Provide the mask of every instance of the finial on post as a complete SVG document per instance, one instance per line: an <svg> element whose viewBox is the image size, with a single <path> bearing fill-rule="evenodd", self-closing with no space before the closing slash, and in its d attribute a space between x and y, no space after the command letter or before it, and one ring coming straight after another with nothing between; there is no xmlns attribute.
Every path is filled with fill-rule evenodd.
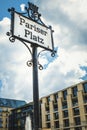
<svg viewBox="0 0 87 130"><path fill-rule="evenodd" d="M29 2L28 3L28 7L25 7L26 12L27 10L28 16L28 17L35 21L41 20L40 19L41 14L38 12L38 7L35 5Z"/></svg>

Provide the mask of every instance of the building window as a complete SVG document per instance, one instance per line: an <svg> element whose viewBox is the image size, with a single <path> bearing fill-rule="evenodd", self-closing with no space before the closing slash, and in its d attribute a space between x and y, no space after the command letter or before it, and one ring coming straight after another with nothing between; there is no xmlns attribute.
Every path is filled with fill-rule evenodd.
<svg viewBox="0 0 87 130"><path fill-rule="evenodd" d="M2 116L2 113L0 111L0 116Z"/></svg>
<svg viewBox="0 0 87 130"><path fill-rule="evenodd" d="M77 96L77 90L78 92L77 87L78 86L76 86L72 88L72 92L74 97Z"/></svg>
<svg viewBox="0 0 87 130"><path fill-rule="evenodd" d="M47 123L47 128L50 128L51 127L50 123Z"/></svg>
<svg viewBox="0 0 87 130"><path fill-rule="evenodd" d="M4 127L2 126L3 122L2 118L1 117L0 120L0 128Z"/></svg>
<svg viewBox="0 0 87 130"><path fill-rule="evenodd" d="M80 117L76 117L74 118L75 124L76 125L80 125L81 124Z"/></svg>
<svg viewBox="0 0 87 130"><path fill-rule="evenodd" d="M87 105L83 107L85 107L85 113L87 113Z"/></svg>
<svg viewBox="0 0 87 130"><path fill-rule="evenodd" d="M48 97L47 98L47 104L49 104L50 100L50 96Z"/></svg>
<svg viewBox="0 0 87 130"><path fill-rule="evenodd" d="M87 103L87 95L84 95L83 97L84 103Z"/></svg>
<svg viewBox="0 0 87 130"><path fill-rule="evenodd" d="M50 112L49 107L50 106L46 106L46 112L50 113L48 112Z"/></svg>
<svg viewBox="0 0 87 130"><path fill-rule="evenodd" d="M53 109L54 107L54 111L58 111L58 104L54 104Z"/></svg>
<svg viewBox="0 0 87 130"><path fill-rule="evenodd" d="M75 130L82 130L82 127L76 127Z"/></svg>
<svg viewBox="0 0 87 130"><path fill-rule="evenodd" d="M68 110L64 110L66 111L63 111L63 116L64 118L68 117Z"/></svg>
<svg viewBox="0 0 87 130"><path fill-rule="evenodd" d="M67 97L67 90L66 90L64 91L63 92L63 97L65 101Z"/></svg>
<svg viewBox="0 0 87 130"><path fill-rule="evenodd" d="M6 124L8 122L8 118L6 118Z"/></svg>
<svg viewBox="0 0 87 130"><path fill-rule="evenodd" d="M46 121L50 121L50 115L46 115Z"/></svg>
<svg viewBox="0 0 87 130"><path fill-rule="evenodd" d="M3 122L2 118L0 118L0 123Z"/></svg>
<svg viewBox="0 0 87 130"><path fill-rule="evenodd" d="M0 114L3 110L2 107L1 109L0 107Z"/></svg>
<svg viewBox="0 0 87 130"><path fill-rule="evenodd" d="M3 127L1 121L0 124L0 128L2 128Z"/></svg>
<svg viewBox="0 0 87 130"><path fill-rule="evenodd" d="M63 129L66 130L70 130L70 128L65 128L67 129Z"/></svg>
<svg viewBox="0 0 87 130"><path fill-rule="evenodd" d="M55 94L54 95L54 102L58 103L57 102L58 98L58 93L57 93Z"/></svg>
<svg viewBox="0 0 87 130"><path fill-rule="evenodd" d="M74 115L79 115L80 114L79 109L78 107L73 109Z"/></svg>
<svg viewBox="0 0 87 130"><path fill-rule="evenodd" d="M55 113L54 114L54 119L59 119L59 113L57 112Z"/></svg>
<svg viewBox="0 0 87 130"><path fill-rule="evenodd" d="M83 86L85 94L86 92L87 94L87 83L84 83Z"/></svg>
<svg viewBox="0 0 87 130"><path fill-rule="evenodd" d="M59 121L57 121L54 123L55 127L55 128L59 128Z"/></svg>
<svg viewBox="0 0 87 130"><path fill-rule="evenodd" d="M20 118L21 117L20 113L17 113L17 118Z"/></svg>
<svg viewBox="0 0 87 130"><path fill-rule="evenodd" d="M65 102L62 102L62 108L65 109L67 108L67 101L63 101Z"/></svg>
<svg viewBox="0 0 87 130"><path fill-rule="evenodd" d="M73 99L72 100L72 105L74 106L78 106L78 100L79 99L75 98Z"/></svg>
<svg viewBox="0 0 87 130"><path fill-rule="evenodd" d="M8 128L8 125L6 123L6 128Z"/></svg>
<svg viewBox="0 0 87 130"><path fill-rule="evenodd" d="M23 119L20 120L21 126L24 126L25 124L25 120Z"/></svg>
<svg viewBox="0 0 87 130"><path fill-rule="evenodd" d="M67 120L64 120L64 127L68 127L69 125L69 119L65 119Z"/></svg>

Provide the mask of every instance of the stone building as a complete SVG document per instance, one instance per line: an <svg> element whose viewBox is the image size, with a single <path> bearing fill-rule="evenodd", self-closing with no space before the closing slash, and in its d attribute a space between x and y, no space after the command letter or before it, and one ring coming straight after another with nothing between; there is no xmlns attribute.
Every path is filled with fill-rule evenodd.
<svg viewBox="0 0 87 130"><path fill-rule="evenodd" d="M26 104L15 109L12 109L10 114L9 117L8 130L25 130L26 118L29 117L30 117L31 123L31 129L33 126L33 103L31 102L27 104Z"/></svg>
<svg viewBox="0 0 87 130"><path fill-rule="evenodd" d="M42 97L41 111L42 121L42 129L45 130L47 129L52 130L87 130L87 81L85 81L80 83L79 83L64 89L55 93L49 95L45 97Z"/></svg>
<svg viewBox="0 0 87 130"><path fill-rule="evenodd" d="M17 100L10 99L0 98L0 130L8 130L8 118L10 114L12 109L15 108L16 108L25 104L27 103L25 101Z"/></svg>

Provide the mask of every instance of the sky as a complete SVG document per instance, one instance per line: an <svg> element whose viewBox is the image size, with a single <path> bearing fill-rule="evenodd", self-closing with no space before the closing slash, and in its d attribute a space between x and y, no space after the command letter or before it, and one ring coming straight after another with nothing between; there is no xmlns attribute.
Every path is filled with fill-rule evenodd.
<svg viewBox="0 0 87 130"><path fill-rule="evenodd" d="M21 42L17 40L16 39L14 43L9 42L9 37L5 34L10 31L10 22L11 24L10 16L11 18L9 11L8 13L8 8L14 7L16 11L20 12L24 12L23 5L27 6L27 2L31 2L39 7L39 13L41 14L41 18L44 23L48 26L52 25L51 26L54 31L53 36L55 49L57 50L55 57L51 57L51 52L48 51L42 52L39 58L39 63L43 66L43 70L38 70L39 93L39 98L61 90L76 84L85 80L87 80L87 0L54 0L56 1L50 0L33 0L29 1L25 0L2 0L4 1L0 1L0 97L5 98L15 99L22 100L29 102L33 100L33 82L32 67L28 67L25 63L29 60L31 60L31 56L28 50ZM38 54L40 50L38 48Z"/></svg>

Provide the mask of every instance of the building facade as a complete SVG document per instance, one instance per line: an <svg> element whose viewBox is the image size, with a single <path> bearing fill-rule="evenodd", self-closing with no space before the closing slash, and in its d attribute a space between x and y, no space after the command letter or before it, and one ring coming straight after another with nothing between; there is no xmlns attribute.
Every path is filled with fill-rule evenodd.
<svg viewBox="0 0 87 130"><path fill-rule="evenodd" d="M27 103L25 101L17 100L10 99L0 98L0 130L8 130L8 122L9 122L8 118L10 114L12 109L23 105Z"/></svg>
<svg viewBox="0 0 87 130"><path fill-rule="evenodd" d="M0 107L0 130L8 130L8 115L9 115L12 108L2 107Z"/></svg>
<svg viewBox="0 0 87 130"><path fill-rule="evenodd" d="M42 98L41 110L42 122L42 129L45 130L47 129L52 130L87 130L87 81L85 81L80 83L69 87L63 90L57 92L53 94L51 94L47 96Z"/></svg>
<svg viewBox="0 0 87 130"><path fill-rule="evenodd" d="M32 129L33 127L33 103L31 103L33 102L29 103L20 107L16 108L17 109L12 109L10 114L9 117L8 130L25 130L26 121L27 117L30 117L31 127Z"/></svg>

